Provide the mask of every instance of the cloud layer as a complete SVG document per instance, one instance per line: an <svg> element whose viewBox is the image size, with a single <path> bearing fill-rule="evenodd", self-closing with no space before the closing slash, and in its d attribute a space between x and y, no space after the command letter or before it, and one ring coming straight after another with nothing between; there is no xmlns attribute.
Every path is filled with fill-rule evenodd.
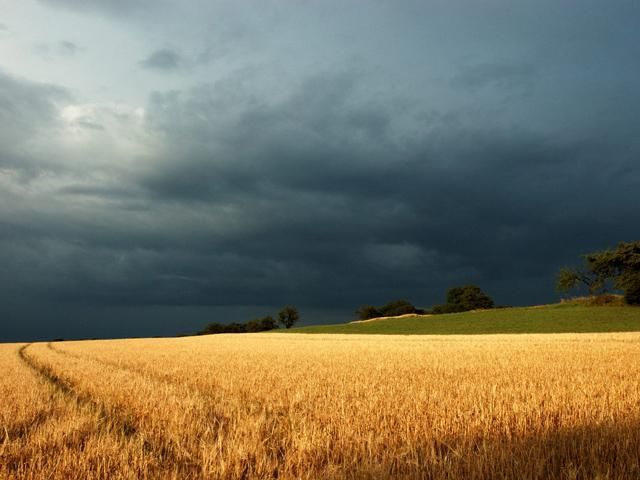
<svg viewBox="0 0 640 480"><path fill-rule="evenodd" d="M623 64L619 49L630 35L623 29L608 38L611 55L582 56L582 46L566 40L561 46L573 52L574 65L562 64L538 51L544 40L522 45L519 56L496 51L486 39L484 55L453 60L435 77L408 63L406 73L391 64L375 65L376 51L362 50L362 57L303 67L300 58L289 64L267 49L242 65L231 52L245 41L241 32L232 47L210 64L199 60L205 46L147 47L147 58L134 51L129 59L131 72L142 64L152 85L139 102L96 96L69 87L18 76L6 64L0 74L0 307L12 324L0 337L11 338L77 328L79 336L131 334L118 322L110 329L91 330L91 323L104 321L95 308L129 309L127 315L140 317L141 333L154 334L150 317L165 307L176 314L160 330L164 333L184 331L179 308L193 317L193 308L211 308L228 317L289 303L313 313L309 320L348 318L358 305L405 297L423 306L442 301L446 287L459 283L478 282L502 305L553 301L553 275L559 266L577 261L579 253L640 237L637 221L640 188L637 83L640 71L637 61ZM91 15L93 11L118 15L135 4L49 1L45 4ZM90 313L84 326L63 318L79 309ZM266 14L257 23L265 32L279 23ZM204 66L192 73L180 51ZM286 46L295 29L273 34ZM389 39L403 29L382 24ZM37 317L56 311L54 326ZM166 79L156 73L179 71L186 75ZM417 35L421 27L419 18L407 32ZM425 81L422 88L413 87L416 74ZM83 58L91 56L91 45L83 46ZM323 57L321 52L307 51L310 59ZM313 31L298 39L314 42ZM621 10L609 14L623 21ZM230 64L219 63L230 54Z"/></svg>

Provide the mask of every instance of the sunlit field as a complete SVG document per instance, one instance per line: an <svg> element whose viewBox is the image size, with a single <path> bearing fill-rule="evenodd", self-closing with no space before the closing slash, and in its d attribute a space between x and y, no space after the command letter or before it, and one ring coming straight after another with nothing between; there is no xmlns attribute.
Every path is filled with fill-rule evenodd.
<svg viewBox="0 0 640 480"><path fill-rule="evenodd" d="M261 334L216 335L174 339L147 339L0 345L0 478L299 478L318 479L349 478L490 478L625 479L640 478L640 332L589 334L454 336L416 336Z"/></svg>

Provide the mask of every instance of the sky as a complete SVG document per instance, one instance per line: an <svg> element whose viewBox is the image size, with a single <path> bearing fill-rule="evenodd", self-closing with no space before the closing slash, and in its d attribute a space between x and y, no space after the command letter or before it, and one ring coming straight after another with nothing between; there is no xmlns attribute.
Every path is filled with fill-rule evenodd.
<svg viewBox="0 0 640 480"><path fill-rule="evenodd" d="M243 321L276 312L284 305L296 305L303 324L349 321L358 306L405 298L422 307L443 302L447 287L478 283L499 305L529 305L557 301L553 278L559 267L579 263L581 254L640 239L640 3L635 1L551 0L310 1L0 0L0 340L171 335L193 332L209 322Z"/></svg>

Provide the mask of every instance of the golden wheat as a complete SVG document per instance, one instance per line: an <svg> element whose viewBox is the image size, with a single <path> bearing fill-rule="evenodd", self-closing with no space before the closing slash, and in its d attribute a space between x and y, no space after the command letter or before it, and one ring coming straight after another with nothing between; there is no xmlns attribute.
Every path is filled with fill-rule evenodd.
<svg viewBox="0 0 640 480"><path fill-rule="evenodd" d="M435 478L640 478L640 333L611 334L515 335L430 337L264 334L218 335L190 338L71 342L30 345L20 351L15 344L0 348L1 392L9 399L0 406L3 434L1 477L64 478L72 467L81 478ZM47 435L57 442L42 442Z"/></svg>

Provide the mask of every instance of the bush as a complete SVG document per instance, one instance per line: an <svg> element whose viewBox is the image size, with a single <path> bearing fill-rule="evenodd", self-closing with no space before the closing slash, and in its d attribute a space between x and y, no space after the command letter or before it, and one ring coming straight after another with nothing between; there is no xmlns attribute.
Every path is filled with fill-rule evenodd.
<svg viewBox="0 0 640 480"><path fill-rule="evenodd" d="M249 321L246 325L247 332L260 332L272 330L278 328L276 321L270 316L266 316L261 318Z"/></svg>
<svg viewBox="0 0 640 480"><path fill-rule="evenodd" d="M602 294L592 297L591 296L591 300L588 305L598 306L613 305L621 305L622 303L620 295L608 294Z"/></svg>
<svg viewBox="0 0 640 480"><path fill-rule="evenodd" d="M458 313L470 310L462 305L456 304L444 304L442 305L437 305L432 308L432 313L435 314Z"/></svg>
<svg viewBox="0 0 640 480"><path fill-rule="evenodd" d="M369 305L362 305L356 312L359 320L366 320L382 316L376 307Z"/></svg>
<svg viewBox="0 0 640 480"><path fill-rule="evenodd" d="M214 334L225 333L225 330L226 326L222 324L216 323L210 323L205 326L203 330L197 333L201 335L208 334Z"/></svg>
<svg viewBox="0 0 640 480"><path fill-rule="evenodd" d="M237 322L226 325L214 322L207 325L202 331L198 332L199 335L229 333L236 333L259 332L266 331L278 328L275 320L270 315L259 319L252 320L246 323L237 323Z"/></svg>
<svg viewBox="0 0 640 480"><path fill-rule="evenodd" d="M380 317L395 316L423 312L425 311L416 309L416 307L406 300L396 300L379 307L377 307L370 305L362 305L356 312L359 320L366 320Z"/></svg>
<svg viewBox="0 0 640 480"><path fill-rule="evenodd" d="M397 316L407 314L416 313L416 307L406 300L397 300L388 303L385 305L379 308L380 316Z"/></svg>
<svg viewBox="0 0 640 480"><path fill-rule="evenodd" d="M600 295L577 297L566 299L561 299L561 304L568 305L593 306L622 306L625 304L625 300L623 296L614 294L600 294Z"/></svg>

